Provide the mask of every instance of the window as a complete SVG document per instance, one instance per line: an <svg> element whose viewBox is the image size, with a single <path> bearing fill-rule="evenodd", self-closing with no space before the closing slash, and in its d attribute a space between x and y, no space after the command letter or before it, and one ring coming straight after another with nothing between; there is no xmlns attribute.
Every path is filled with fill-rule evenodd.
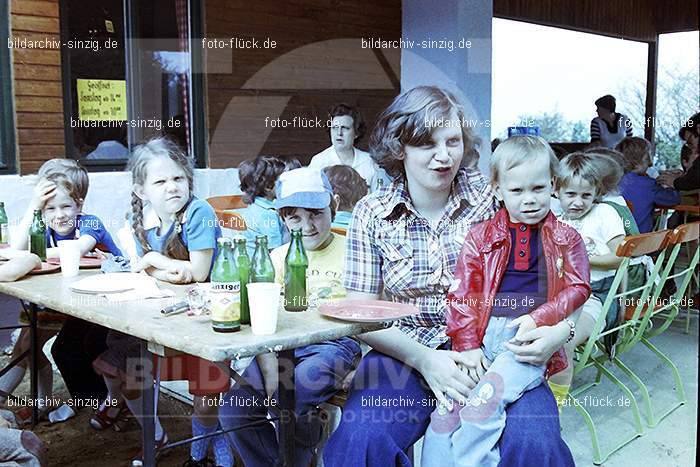
<svg viewBox="0 0 700 467"><path fill-rule="evenodd" d="M493 22L493 71L492 138L505 137L508 126L525 126L532 121L541 127L542 136L550 142L589 142L590 120L596 116L594 101L603 95L611 94L617 98L617 111L631 117L635 136L644 136L644 105L646 96L647 44L568 30L496 18Z"/></svg>
<svg viewBox="0 0 700 467"><path fill-rule="evenodd" d="M699 31L661 34L659 40L657 83L656 116L654 123L657 164L663 168L680 167L680 154L682 143L678 135L680 127L686 119L696 113L700 107L699 97L700 91L698 80L700 73L699 64L697 58L699 54Z"/></svg>
<svg viewBox="0 0 700 467"><path fill-rule="evenodd" d="M121 170L127 162L130 148L150 138L166 135L178 142L189 154L195 153L194 134L192 122L192 98L190 42L191 4L195 0L155 0L151 2L139 2L132 0L61 0L61 40L72 45L63 49L64 108L66 125L70 126L66 143L66 152L88 167L104 170ZM203 157L199 157L196 166L203 166Z"/></svg>
<svg viewBox="0 0 700 467"><path fill-rule="evenodd" d="M0 174L15 172L16 165L14 131L14 117L11 72L11 50L4 44L0 44ZM5 38L9 38L9 6L8 2L0 2L0 37Z"/></svg>

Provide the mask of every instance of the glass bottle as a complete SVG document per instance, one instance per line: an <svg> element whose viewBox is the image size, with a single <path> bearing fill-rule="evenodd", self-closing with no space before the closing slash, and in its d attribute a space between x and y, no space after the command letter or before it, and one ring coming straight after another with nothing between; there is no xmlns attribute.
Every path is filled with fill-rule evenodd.
<svg viewBox="0 0 700 467"><path fill-rule="evenodd" d="M250 282L275 282L275 272L268 247L268 240L266 235L257 235L255 242L255 250L252 258L251 265Z"/></svg>
<svg viewBox="0 0 700 467"><path fill-rule="evenodd" d="M7 215L4 206L4 202L0 202L0 245L3 245L9 243L9 223Z"/></svg>
<svg viewBox="0 0 700 467"><path fill-rule="evenodd" d="M30 252L37 255L42 261L46 261L46 249L47 245L46 238L46 227L42 218L42 214L40 209L36 209L34 212L34 218L29 231L29 246Z"/></svg>
<svg viewBox="0 0 700 467"><path fill-rule="evenodd" d="M234 256L238 270L240 281L240 324L250 324L250 312L247 286L250 276L250 258L247 252L246 240L242 237L239 237L234 240L235 245L234 252Z"/></svg>
<svg viewBox="0 0 700 467"><path fill-rule="evenodd" d="M285 279L284 284L285 310L290 311L305 311L308 307L308 303L306 281L306 273L308 266L308 259L303 245L301 229L294 229L291 233L292 240L285 260Z"/></svg>
<svg viewBox="0 0 700 467"><path fill-rule="evenodd" d="M211 274L211 307L212 329L217 332L234 332L240 330L240 280L237 267L232 259L231 244L230 239L221 237L217 240L218 246L218 253Z"/></svg>

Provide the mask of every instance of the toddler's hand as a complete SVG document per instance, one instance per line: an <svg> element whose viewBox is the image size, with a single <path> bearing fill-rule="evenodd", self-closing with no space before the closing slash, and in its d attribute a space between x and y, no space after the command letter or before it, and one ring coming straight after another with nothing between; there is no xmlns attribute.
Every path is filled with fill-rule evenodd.
<svg viewBox="0 0 700 467"><path fill-rule="evenodd" d="M537 326L534 320L531 315L525 314L515 319L508 324L507 327L512 328L518 326L518 330L516 334L510 342L517 343L524 343L522 336L526 333L537 328Z"/></svg>
<svg viewBox="0 0 700 467"><path fill-rule="evenodd" d="M49 200L55 196L56 192L57 185L50 181L45 179L41 179L35 187L33 191L33 196L30 202L30 208L33 210L42 209Z"/></svg>
<svg viewBox="0 0 700 467"><path fill-rule="evenodd" d="M470 385L470 389L477 385L490 365L490 363L484 354L482 348L478 348L461 352L461 353L470 364L471 362L471 366L467 366L459 365L461 370L467 374L473 383L473 386Z"/></svg>

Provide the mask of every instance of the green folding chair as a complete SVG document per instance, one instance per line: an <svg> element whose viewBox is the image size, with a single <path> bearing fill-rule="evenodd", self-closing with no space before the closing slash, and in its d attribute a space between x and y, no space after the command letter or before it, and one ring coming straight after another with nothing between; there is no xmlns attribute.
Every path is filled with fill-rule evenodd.
<svg viewBox="0 0 700 467"><path fill-rule="evenodd" d="M634 335L619 348L616 356L613 361L638 387L642 395L648 427L655 427L663 419L687 401L682 379L677 367L669 357L651 343L650 339L666 331L680 312L680 305L698 264L699 252L696 248L693 256L682 270L674 272L674 267L678 268L677 257L682 247L687 246L688 242L697 241L700 228L700 221L681 225L669 234L668 247L671 251L662 269L659 282L655 285L653 293L649 301L640 301L637 305L632 320L635 325ZM671 370L675 383L677 401L670 407L655 416L648 388L632 370L620 360L619 356L634 347L640 341L650 350ZM681 281L674 295L664 302L658 301L666 280L677 280ZM652 317L657 319L652 323Z"/></svg>
<svg viewBox="0 0 700 467"><path fill-rule="evenodd" d="M605 329L607 314L615 300L630 300L638 304L637 317L641 314L641 304L648 300L654 288L654 281L647 281L639 287L627 289L625 285L627 272L633 257L660 252L655 262L651 277L655 277L661 269L665 255L664 249L668 241L670 230L637 235L627 236L619 246L616 254L624 259L615 274L611 288L606 298L588 341L576 350L574 369L574 377L590 367L596 368L597 374L593 382L572 389L569 394L569 403L582 415L590 433L592 443L594 464L600 465L612 454L644 433L638 404L631 390L606 367L611 358L604 351L603 339L607 336L617 333L618 345L628 343L634 339L637 327L635 320L618 320L617 324ZM597 428L591 416L579 399L583 393L601 382L603 375L620 389L630 402L634 432L620 443L604 453L601 449ZM624 310L625 306L620 306L619 310Z"/></svg>

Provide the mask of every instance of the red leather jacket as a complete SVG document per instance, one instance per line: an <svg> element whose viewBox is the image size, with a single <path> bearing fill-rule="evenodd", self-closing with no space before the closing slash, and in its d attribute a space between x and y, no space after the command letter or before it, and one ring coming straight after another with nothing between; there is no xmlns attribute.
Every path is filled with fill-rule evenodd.
<svg viewBox="0 0 700 467"><path fill-rule="evenodd" d="M495 217L472 227L468 233L457 262L455 281L447 297L447 334L452 340L452 350L459 351L475 349L481 346L490 315L493 302L508 263L511 246L511 239L508 227L508 212L503 208L496 213ZM572 313L586 301L590 293L590 274L587 253L580 235L572 228L558 221L550 211L540 228L547 273L547 301L530 313L538 327L555 325ZM567 367L565 352L561 348L552 357L548 363L549 374L553 374Z"/></svg>

